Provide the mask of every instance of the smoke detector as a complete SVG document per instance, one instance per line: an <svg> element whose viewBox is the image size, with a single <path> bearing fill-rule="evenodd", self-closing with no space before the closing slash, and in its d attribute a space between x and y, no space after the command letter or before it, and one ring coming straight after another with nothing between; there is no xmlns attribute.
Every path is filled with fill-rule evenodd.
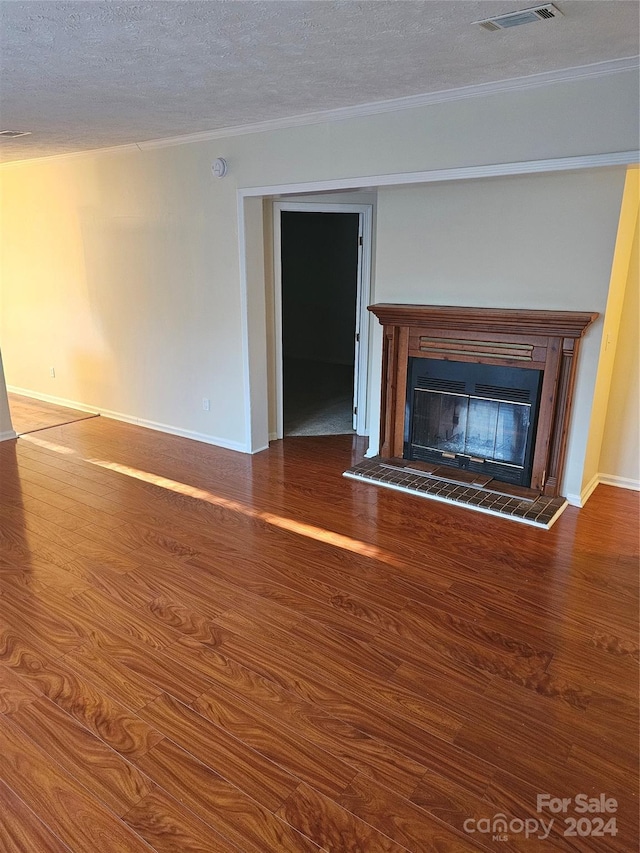
<svg viewBox="0 0 640 853"><path fill-rule="evenodd" d="M30 131L3 130L0 132L0 138L7 138L12 139L32 134Z"/></svg>
<svg viewBox="0 0 640 853"><path fill-rule="evenodd" d="M539 21L551 20L557 17L561 17L562 13L552 4L546 4L540 6L510 13L479 21L474 22L484 29L490 31L509 28Z"/></svg>

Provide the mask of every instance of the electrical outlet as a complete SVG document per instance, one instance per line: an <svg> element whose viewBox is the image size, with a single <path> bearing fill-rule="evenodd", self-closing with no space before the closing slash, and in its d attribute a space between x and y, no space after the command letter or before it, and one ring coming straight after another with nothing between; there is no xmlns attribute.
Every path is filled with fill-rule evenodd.
<svg viewBox="0 0 640 853"><path fill-rule="evenodd" d="M55 378L55 368L53 367L51 367L49 372L51 378Z"/></svg>
<svg viewBox="0 0 640 853"><path fill-rule="evenodd" d="M209 398L203 398L202 401L202 407L204 411L210 411L210 402Z"/></svg>

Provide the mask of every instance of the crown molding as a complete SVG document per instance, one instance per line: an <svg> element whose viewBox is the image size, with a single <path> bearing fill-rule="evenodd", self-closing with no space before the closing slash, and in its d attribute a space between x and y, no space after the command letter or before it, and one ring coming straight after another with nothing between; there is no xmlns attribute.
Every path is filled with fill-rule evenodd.
<svg viewBox="0 0 640 853"><path fill-rule="evenodd" d="M476 97L483 97L508 92L515 92L560 83L595 78L640 69L640 56L632 56L553 71L428 93L303 114L213 130L143 141L121 145L8 162L0 166L12 166L28 163L33 164L43 160L62 159L100 154L151 150L195 143L213 141L237 136L261 133L400 111Z"/></svg>
<svg viewBox="0 0 640 853"><path fill-rule="evenodd" d="M86 158L97 155L104 155L140 152L141 150L138 143L127 143L121 145L75 151L11 161L0 163L0 169L11 167L20 167L39 164L54 161L62 161Z"/></svg>
<svg viewBox="0 0 640 853"><path fill-rule="evenodd" d="M233 127L137 143L142 150L221 139L234 136L266 132L333 121L337 121L411 109L464 99L526 89L559 83L610 75L640 68L640 57L635 56L554 71L428 93L328 110L320 111Z"/></svg>

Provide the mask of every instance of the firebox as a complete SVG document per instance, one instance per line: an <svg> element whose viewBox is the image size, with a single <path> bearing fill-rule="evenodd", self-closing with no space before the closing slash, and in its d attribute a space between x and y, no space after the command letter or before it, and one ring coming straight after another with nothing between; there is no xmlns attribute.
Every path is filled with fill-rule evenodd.
<svg viewBox="0 0 640 853"><path fill-rule="evenodd" d="M543 371L533 369L410 357L407 376L404 452L405 459L436 463L487 475L500 481L526 487L530 486Z"/></svg>

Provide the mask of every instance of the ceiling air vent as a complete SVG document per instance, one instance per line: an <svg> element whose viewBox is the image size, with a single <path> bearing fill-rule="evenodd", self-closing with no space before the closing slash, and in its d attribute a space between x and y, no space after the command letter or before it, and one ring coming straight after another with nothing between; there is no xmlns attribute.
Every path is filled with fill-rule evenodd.
<svg viewBox="0 0 640 853"><path fill-rule="evenodd" d="M28 131L4 130L0 132L0 138L7 138L12 139L32 134Z"/></svg>
<svg viewBox="0 0 640 853"><path fill-rule="evenodd" d="M495 31L500 29L504 29L544 20L550 20L563 15L552 3L540 6L502 15L476 22L479 26L489 31Z"/></svg>

